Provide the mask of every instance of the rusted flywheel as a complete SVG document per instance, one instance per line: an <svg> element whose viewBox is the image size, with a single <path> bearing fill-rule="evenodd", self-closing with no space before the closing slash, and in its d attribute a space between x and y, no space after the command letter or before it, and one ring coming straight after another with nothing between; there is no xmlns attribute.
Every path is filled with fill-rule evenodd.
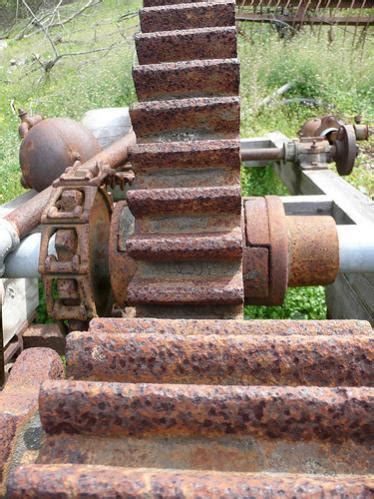
<svg viewBox="0 0 374 499"><path fill-rule="evenodd" d="M370 439L373 412L371 355L372 329L368 323L357 321L277 321L205 320L190 317L235 316L241 312L244 296L241 262L243 249L259 248L268 252L266 280L267 292L278 300L275 271L280 271L280 280L297 279L298 267L289 263L304 247L294 247L284 256L287 239L280 227L270 226L263 213L280 210L276 200L269 199L245 210L247 219L258 209L266 223L262 238L255 240L245 227L245 245L242 239L240 186L238 68L234 21L235 3L230 0L172 5L172 0L146 0L140 15L143 33L136 37L139 62L133 73L140 102L132 108L132 120L140 143L130 152L137 174L135 189L128 194L128 205L135 218L134 231L124 243L128 256L136 261L136 273L129 286L127 299L144 315L162 315L168 319L93 319L87 331L70 333L67 338L67 381L44 381L39 394L39 413L45 436L36 463L18 467L10 473L7 488L8 498L109 497L370 497L374 484L370 476ZM114 219L117 228L129 221L120 205ZM191 318L170 320L179 315ZM44 378L57 378L48 372ZM275 244L277 254L270 254Z"/></svg>

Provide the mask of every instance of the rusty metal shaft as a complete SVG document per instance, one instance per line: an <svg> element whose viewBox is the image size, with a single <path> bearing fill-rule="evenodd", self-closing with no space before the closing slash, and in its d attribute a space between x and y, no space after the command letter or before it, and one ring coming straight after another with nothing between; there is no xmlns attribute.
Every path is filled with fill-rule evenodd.
<svg viewBox="0 0 374 499"><path fill-rule="evenodd" d="M93 465L54 465L30 465L19 468L12 477L9 484L7 498L12 499L37 499L44 497L55 499L66 496L67 489L73 492L75 498L89 497L93 499L101 499L105 497L187 497L193 499L201 497L283 497L287 498L296 497L368 497L374 485L374 480L366 476L336 476L284 474L230 473L210 471L171 470L157 469L140 469Z"/></svg>
<svg viewBox="0 0 374 499"><path fill-rule="evenodd" d="M239 385L284 385L293 386L302 385L337 386L371 386L373 370L371 366L374 358L370 351L374 345L374 339L369 336L356 337L342 336L272 336L228 335L207 334L200 328L192 335L167 333L163 334L142 333L131 334L72 332L67 339L67 376L82 380L151 383L169 383Z"/></svg>
<svg viewBox="0 0 374 499"><path fill-rule="evenodd" d="M323 440L333 442L341 442L349 438L360 443L366 442L372 423L372 416L374 408L371 389L367 387L337 388L323 387L227 386L207 385L88 382L84 381L65 381L57 382L47 381L42 384L39 399L39 408L42 424L46 432L51 435L63 433L120 437L125 436L145 437L150 436L222 436L227 434L269 438L285 438L295 441Z"/></svg>

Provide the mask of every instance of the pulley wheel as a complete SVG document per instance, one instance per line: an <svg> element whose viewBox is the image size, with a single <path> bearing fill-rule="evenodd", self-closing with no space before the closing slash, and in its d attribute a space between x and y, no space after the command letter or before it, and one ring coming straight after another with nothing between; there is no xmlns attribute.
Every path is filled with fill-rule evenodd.
<svg viewBox="0 0 374 499"><path fill-rule="evenodd" d="M342 125L339 129L337 135L335 143L336 150L335 155L335 159L337 170L339 175L344 176L348 175L352 172L357 154L356 136L353 125Z"/></svg>

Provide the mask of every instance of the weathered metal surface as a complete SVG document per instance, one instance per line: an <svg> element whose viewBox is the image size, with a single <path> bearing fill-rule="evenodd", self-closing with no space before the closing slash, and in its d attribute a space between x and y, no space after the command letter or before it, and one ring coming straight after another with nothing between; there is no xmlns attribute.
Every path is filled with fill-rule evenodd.
<svg viewBox="0 0 374 499"><path fill-rule="evenodd" d="M216 277L203 275L200 269L197 270L201 277L196 276L194 279L187 275L184 279L178 278L177 272L171 276L165 274L162 282L154 277L141 278L136 276L131 282L128 291L128 300L130 304L143 305L189 305L193 306L208 305L218 305L223 307L227 305L239 305L243 303L243 294L242 279L241 274L234 278L224 278L219 275ZM182 316L190 316L185 309Z"/></svg>
<svg viewBox="0 0 374 499"><path fill-rule="evenodd" d="M243 252L242 260L243 270L244 295L247 303L254 304L258 299L259 303L268 298L269 292L269 249L262 247L244 247Z"/></svg>
<svg viewBox="0 0 374 499"><path fill-rule="evenodd" d="M84 164L76 163L55 181L48 204L44 211L42 219L44 226L40 253L39 270L43 277L46 293L48 314L57 320L82 321L81 325L74 323L74 327L85 327L84 322L97 315L106 315L111 311L112 303L111 286L109 272L109 255L110 225L112 206L112 200L104 186L108 185L112 186L119 184L122 189L124 184L133 182L134 174L130 171L117 173L117 169L125 164L128 156L128 149L137 141L132 131ZM49 254L49 244L54 236L57 255Z"/></svg>
<svg viewBox="0 0 374 499"><path fill-rule="evenodd" d="M75 333L70 334L67 341L67 376L76 379L100 381L115 381L135 383L176 383L236 385L282 385L295 386L300 385L333 386L371 386L374 382L373 353L374 338L369 336L357 338L334 336L275 336L251 337L247 335L225 335L203 334L197 335L155 334L143 333L139 334L93 333Z"/></svg>
<svg viewBox="0 0 374 499"><path fill-rule="evenodd" d="M135 40L139 62L141 64L157 64L165 62L172 62L193 60L214 59L228 59L237 57L236 42L236 31L234 27L204 28L166 32L150 33L139 34L135 35Z"/></svg>
<svg viewBox="0 0 374 499"><path fill-rule="evenodd" d="M134 218L128 208L126 201L121 201L116 203L111 219L110 229L109 250L109 266L111 289L115 303L123 308L127 303L127 292L129 283L135 274L137 266L135 260L130 256L126 250L126 239L131 236L134 230Z"/></svg>
<svg viewBox="0 0 374 499"><path fill-rule="evenodd" d="M129 255L134 258L139 260L166 261L205 259L214 260L237 260L241 258L242 252L242 238L241 229L228 233L206 234L200 235L196 234L144 236L134 236L127 239L127 250Z"/></svg>
<svg viewBox="0 0 374 499"><path fill-rule="evenodd" d="M47 381L41 386L39 401L40 418L47 434L73 433L109 436L184 436L193 435L216 436L228 434L249 435L274 439L286 438L293 441L313 439L334 442L341 442L349 438L363 444L369 444L373 428L372 416L374 401L371 388L280 387L183 385L101 383L80 381ZM62 403L64 410L60 410Z"/></svg>
<svg viewBox="0 0 374 499"><path fill-rule="evenodd" d="M289 250L289 271L288 286L324 285L331 284L336 279L339 269L339 246L335 220L331 217L313 216L303 217L294 216L286 218L289 240L288 246Z"/></svg>
<svg viewBox="0 0 374 499"><path fill-rule="evenodd" d="M163 215L183 213L187 212L192 213L218 212L228 214L233 213L240 214L241 210L241 205L240 188L235 186L218 188L220 187L188 189L153 189L149 191L143 190L133 190L128 193L128 203L132 212L136 217L140 216L149 215L156 212Z"/></svg>
<svg viewBox="0 0 374 499"><path fill-rule="evenodd" d="M7 215L4 218L13 225L16 229L20 239L31 232L34 228L40 224L41 220L41 217L53 189L49 187L30 199L21 206L13 210Z"/></svg>
<svg viewBox="0 0 374 499"><path fill-rule="evenodd" d="M218 1L202 2L186 5L169 5L158 7L145 8L141 9L139 14L142 33L192 29L198 28L219 27L231 26L235 25L235 0L222 2Z"/></svg>
<svg viewBox="0 0 374 499"><path fill-rule="evenodd" d="M66 338L57 324L31 324L22 335L23 342L23 346L25 349L37 347L41 347L50 348L56 351L60 355L65 355Z"/></svg>
<svg viewBox="0 0 374 499"><path fill-rule="evenodd" d="M273 196L267 196L263 198L247 198L244 204L244 228L243 275L246 303L270 305L282 305L287 288L288 280L288 238L285 212L280 198Z"/></svg>
<svg viewBox="0 0 374 499"><path fill-rule="evenodd" d="M32 127L36 125L41 121L44 119L41 115L37 115L29 116L28 113L20 109L18 111L18 115L21 121L18 131L21 139L24 139Z"/></svg>
<svg viewBox="0 0 374 499"><path fill-rule="evenodd" d="M213 97L209 98L183 99L176 100L144 102L135 104L129 109L134 129L139 142L153 142L212 139L237 139L240 121L240 106L238 97Z"/></svg>
<svg viewBox="0 0 374 499"><path fill-rule="evenodd" d="M374 487L374 479L364 476L342 476L328 477L321 475L301 475L226 473L210 471L172 470L136 470L129 468L74 465L30 465L18 469L11 479L8 489L8 499L28 499L46 497L53 499L65 496L68 489L74 497L80 498L88 496L93 499L100 499L104 497L188 497L192 498L207 497L284 497L288 499L296 497L331 497L335 496L354 497L369 497Z"/></svg>
<svg viewBox="0 0 374 499"><path fill-rule="evenodd" d="M282 336L304 335L309 337L322 335L335 336L369 336L374 334L370 322L355 320L266 320L199 320L187 319L179 320L157 319L144 319L140 318L132 319L104 318L95 318L90 322L89 329L90 333L103 332L120 334L125 333L141 334L145 333L156 334L192 335L199 334L229 335L242 334L250 336L267 336L271 335Z"/></svg>
<svg viewBox="0 0 374 499"><path fill-rule="evenodd" d="M37 403L40 384L47 379L55 379L62 378L64 374L64 369L61 361L57 353L49 349L43 348L36 348L23 351L14 365L4 389L0 393L0 496L4 491L4 486L7 476L10 464L10 459L14 449L15 442L19 433L28 421L37 410Z"/></svg>
<svg viewBox="0 0 374 499"><path fill-rule="evenodd" d="M136 66L133 70L133 77L137 93L138 99L144 101L160 100L182 98L213 97L220 97L237 95L239 90L239 63L238 59L222 59L218 60L199 60L175 62L160 64L156 64L141 66Z"/></svg>
<svg viewBox="0 0 374 499"><path fill-rule="evenodd" d="M45 189L69 167L73 165L75 161L85 162L99 152L101 148L99 144L91 132L80 124L72 120L65 118L49 118L41 121L30 129L23 141L20 148L20 163L22 171L24 184L39 191Z"/></svg>

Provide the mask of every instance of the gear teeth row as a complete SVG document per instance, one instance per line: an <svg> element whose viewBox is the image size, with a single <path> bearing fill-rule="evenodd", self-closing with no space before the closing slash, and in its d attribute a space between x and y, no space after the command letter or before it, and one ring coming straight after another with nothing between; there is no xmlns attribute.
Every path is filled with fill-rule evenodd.
<svg viewBox="0 0 374 499"><path fill-rule="evenodd" d="M140 14L142 33L135 36L139 63L133 70L135 86L140 102L132 106L130 113L138 144L129 153L137 173L134 189L128 193L128 206L135 217L135 231L126 244L128 254L138 262L137 272L128 289L129 303L136 306L142 315L154 315L157 306L156 317L170 316L170 307L174 307L171 316L236 317L241 314L244 294L241 272L242 245L241 238L240 154L239 143L240 114L239 89L239 63L237 59L235 16L235 2L231 0L188 3L177 5L145 5Z"/></svg>
<svg viewBox="0 0 374 499"><path fill-rule="evenodd" d="M175 497L239 497L371 497L374 484L371 474L371 458L373 399L372 394L372 330L370 324L362 321L272 321L117 319L100 318L92 320L88 332L71 332L67 339L66 359L68 381L44 381L39 394L39 413L45 434L37 464L19 467L11 477L7 495L10 499L48 497L56 498L70 493L98 498L110 496Z"/></svg>

